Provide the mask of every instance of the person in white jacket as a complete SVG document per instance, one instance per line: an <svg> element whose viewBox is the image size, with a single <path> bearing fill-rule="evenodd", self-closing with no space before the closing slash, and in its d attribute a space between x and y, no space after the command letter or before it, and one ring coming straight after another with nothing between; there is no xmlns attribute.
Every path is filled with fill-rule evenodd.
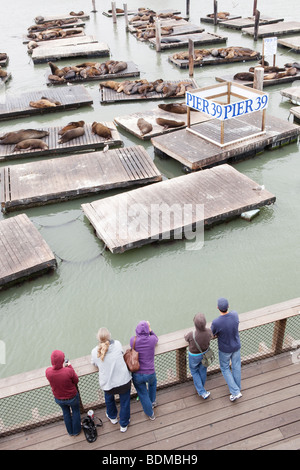
<svg viewBox="0 0 300 470"><path fill-rule="evenodd" d="M115 394L119 395L120 403L120 431L125 433L130 421L130 401L131 375L123 358L123 352L121 343L117 340L111 339L111 335L107 328L101 327L97 333L98 345L91 351L91 363L99 368L99 380L100 388L104 391L106 407L106 415L113 425L118 423L117 416L118 412L115 400Z"/></svg>

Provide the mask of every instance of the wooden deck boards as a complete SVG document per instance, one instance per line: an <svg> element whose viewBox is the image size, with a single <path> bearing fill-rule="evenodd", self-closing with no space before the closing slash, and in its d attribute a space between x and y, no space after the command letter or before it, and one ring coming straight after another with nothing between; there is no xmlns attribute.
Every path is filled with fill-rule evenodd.
<svg viewBox="0 0 300 470"><path fill-rule="evenodd" d="M172 24L173 31L166 35L163 34L162 37L170 38L172 37L179 36L183 35L183 36L191 34L202 33L204 32L204 28L196 25L191 24L187 22L185 23L187 24L183 24L177 25L175 22L173 26ZM137 37L137 32L136 32L134 33L133 33L137 38L139 40L147 42L149 40L147 39Z"/></svg>
<svg viewBox="0 0 300 470"><path fill-rule="evenodd" d="M69 43L65 45L61 45L55 46L52 40L51 44L46 45L42 43L43 45L33 49L31 56L34 64L44 63L50 61L56 61L58 60L76 57L102 57L109 56L110 52L108 45L106 43L94 42L84 42L86 38L83 35L82 39L78 38L73 38L73 41L76 40L77 44L70 44L72 38L68 39ZM64 41L64 39L60 39L56 41Z"/></svg>
<svg viewBox="0 0 300 470"><path fill-rule="evenodd" d="M278 36L291 34L295 34L300 32L300 22L296 21L292 21L288 22L284 21L275 24L263 25L258 27L258 33L257 37L260 38L274 36ZM242 29L242 33L248 34L249 35L254 36L254 27L250 27Z"/></svg>
<svg viewBox="0 0 300 470"><path fill-rule="evenodd" d="M162 50L181 47L188 46L190 38L193 41L194 45L198 45L216 44L226 42L228 38L226 37L211 33L205 32L201 32L203 33L183 34L179 36L174 35L164 36L161 38L161 42L160 46ZM156 46L156 38L152 38L148 40L152 48ZM172 42L172 38L174 41Z"/></svg>
<svg viewBox="0 0 300 470"><path fill-rule="evenodd" d="M290 37L287 37L283 39L279 39L277 42L277 44L283 47L287 47L287 48L292 50L298 52L300 51L300 35L296 36Z"/></svg>
<svg viewBox="0 0 300 470"><path fill-rule="evenodd" d="M294 104L300 105L300 86L294 86L296 87L291 87L281 90L280 92L282 96L287 98Z"/></svg>
<svg viewBox="0 0 300 470"><path fill-rule="evenodd" d="M30 277L37 274L56 267L56 261L52 252L35 227L25 214L19 214L21 215L0 221L0 288L7 286L14 282L19 282L25 278Z"/></svg>
<svg viewBox="0 0 300 470"><path fill-rule="evenodd" d="M228 28L240 30L240 29L250 27L254 27L255 21L255 17L253 16L249 16L251 17L243 18L238 18L230 20L222 21L219 22L219 25ZM278 18L260 17L259 24L260 25L265 25L277 23L285 20L283 19L285 18Z"/></svg>
<svg viewBox="0 0 300 470"><path fill-rule="evenodd" d="M146 184L161 181L162 177L152 160L142 146L137 146L88 154L74 155L67 158L64 157L0 168L1 202L2 211L7 212L45 204L55 203L97 193L115 188L121 188L141 184Z"/></svg>
<svg viewBox="0 0 300 470"><path fill-rule="evenodd" d="M242 398L232 404L229 399L228 389L221 374L215 374L208 377L206 385L211 394L210 398L204 401L196 393L192 381L157 391L158 406L155 410L156 419L152 421L146 418L138 401L131 399L131 421L126 433L121 433L118 425L112 425L106 417L104 408L95 410L95 415L103 420L103 426L98 431L98 438L92 445L86 441L83 432L75 437L68 436L62 421L0 439L0 450L15 450L19 449L38 450L94 450L111 451L111 456L115 455L113 451L118 449L120 456L127 451L144 450L148 455L156 451L212 449L225 450L278 450L282 449L295 450L300 449L300 406L299 387L300 365L292 362L290 354L284 354L273 358L242 367Z"/></svg>
<svg viewBox="0 0 300 470"><path fill-rule="evenodd" d="M207 226L238 216L243 212L275 202L275 196L265 190L259 191L252 190L257 184L228 165L223 165L207 170L178 177L126 193L96 201L90 204L83 204L82 207L85 214L93 226L97 235L112 253L120 253L162 239L180 238L185 229L191 224L197 227L199 223ZM134 229L131 229L129 215L125 231L119 219L120 207L123 207L122 216L126 217L126 212L137 206L143 208L146 217L132 216ZM175 207L175 217L163 217L160 222L157 214L152 212L152 208L162 206L169 207L171 212ZM190 210L192 206L192 218L184 216L185 208ZM205 215L196 209L205 205ZM137 230L136 224L140 225Z"/></svg>
<svg viewBox="0 0 300 470"><path fill-rule="evenodd" d="M47 16L41 15L37 15L35 19L36 24L43 24L51 21L64 20L76 19L81 20L89 20L90 18L91 17L87 14L81 15L75 15L63 14L61 15ZM37 22L36 19L39 18L41 19Z"/></svg>
<svg viewBox="0 0 300 470"><path fill-rule="evenodd" d="M230 15L226 18L228 19L217 19L217 23L223 22L236 19L241 18L241 16L234 15ZM200 20L202 22L210 23L214 23L214 18L212 17L207 16L205 17L201 17Z"/></svg>
<svg viewBox="0 0 300 470"><path fill-rule="evenodd" d="M149 91L145 97L138 93L133 94L129 95L122 92L118 93L117 91L104 87L100 82L100 102L105 103L111 103L123 101L150 100L162 99L166 98L167 99L177 99L184 98L184 96L170 96L166 97L163 93L159 93L155 91L150 92ZM178 84L182 81L190 83L191 89L196 89L198 86L194 79L184 79L182 80L165 80L165 82L172 84Z"/></svg>
<svg viewBox="0 0 300 470"><path fill-rule="evenodd" d="M79 152L98 150L103 148L107 145L111 147L114 146L119 146L123 144L115 125L113 122L101 122L112 130L112 139L106 139L93 133L92 132L91 124L84 124L85 133L83 136L76 138L64 143L59 144L58 141L60 137L58 133L62 128L64 126L60 126L38 129L41 130L48 131L49 135L41 139L50 147L44 150L38 149L27 149L14 151L15 145L8 145L0 144L0 160L9 160L33 157L42 157L54 155L58 155L66 153Z"/></svg>
<svg viewBox="0 0 300 470"><path fill-rule="evenodd" d="M143 140L148 140L153 137L171 132L179 129L177 128L171 128L165 129L161 126L156 123L156 119L159 117L172 120L185 122L184 127L186 126L187 122L187 114L181 114L171 113L163 110L157 107L157 108L150 111L139 112L128 115L120 116L113 118L116 124L135 136ZM137 125L138 118L143 118L152 125L153 128L152 131L144 135L141 134L140 130ZM200 112L191 112L191 124L202 122L211 119L208 115Z"/></svg>
<svg viewBox="0 0 300 470"><path fill-rule="evenodd" d="M53 112L63 111L67 109L75 109L84 106L89 106L93 104L91 96L83 85L76 85L71 87L52 90L47 89L43 90L39 90L32 92L23 93L19 95L14 95L6 94L6 101L3 103L0 102L0 120L2 121L12 119ZM29 106L29 101L36 101L40 100L42 96L46 97L52 100L60 102L61 104L54 107L46 108L34 108Z"/></svg>
<svg viewBox="0 0 300 470"><path fill-rule="evenodd" d="M284 83L292 83L296 80L300 80L300 71L298 71L296 75L292 76L289 76L267 80L263 80L263 88L268 87L274 85L278 85ZM226 75L224 76L217 76L215 77L216 81L223 82L231 82L246 86L253 87L253 81L242 80L238 79L234 79L234 75Z"/></svg>
<svg viewBox="0 0 300 470"><path fill-rule="evenodd" d="M282 143L288 143L297 139L300 132L299 126L294 125L275 117L267 115L266 122L266 134L263 136L251 138L242 142L229 145L223 149L189 132L185 129L176 131L169 135L154 137L151 141L156 152L175 159L191 170L196 170L210 167L222 163L245 159L252 157L267 148L272 148L278 146ZM238 136L240 132L247 132L249 125L259 128L260 124L258 113L254 113L245 117L238 118L237 122L236 135ZM212 120L205 123L193 125L192 128L201 132L201 126L212 126ZM226 122L225 124L225 135L226 133Z"/></svg>
<svg viewBox="0 0 300 470"><path fill-rule="evenodd" d="M131 61L127 61L127 68L124 70L114 74L107 74L84 78L76 76L74 79L70 78L66 79L64 82L60 82L52 81L47 78L47 86L67 84L68 83L83 83L91 81L112 80L116 78L131 77L140 76L140 72L136 64Z"/></svg>

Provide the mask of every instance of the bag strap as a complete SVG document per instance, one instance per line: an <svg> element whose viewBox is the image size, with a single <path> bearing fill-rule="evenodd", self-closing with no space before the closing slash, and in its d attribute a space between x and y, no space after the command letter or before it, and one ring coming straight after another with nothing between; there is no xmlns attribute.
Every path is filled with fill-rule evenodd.
<svg viewBox="0 0 300 470"><path fill-rule="evenodd" d="M135 336L133 344L132 349L135 349L136 336Z"/></svg>
<svg viewBox="0 0 300 470"><path fill-rule="evenodd" d="M193 339L197 347L201 353L203 352L196 340L195 337L195 331L193 331Z"/></svg>

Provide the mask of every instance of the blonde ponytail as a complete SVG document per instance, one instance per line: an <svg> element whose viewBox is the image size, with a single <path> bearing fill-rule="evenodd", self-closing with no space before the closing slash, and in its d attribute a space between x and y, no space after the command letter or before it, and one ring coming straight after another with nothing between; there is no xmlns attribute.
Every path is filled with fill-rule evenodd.
<svg viewBox="0 0 300 470"><path fill-rule="evenodd" d="M99 343L97 351L97 357L99 358L103 361L106 354L110 345L110 341L111 335L107 328L103 327L101 328L100 328L97 334L97 338Z"/></svg>

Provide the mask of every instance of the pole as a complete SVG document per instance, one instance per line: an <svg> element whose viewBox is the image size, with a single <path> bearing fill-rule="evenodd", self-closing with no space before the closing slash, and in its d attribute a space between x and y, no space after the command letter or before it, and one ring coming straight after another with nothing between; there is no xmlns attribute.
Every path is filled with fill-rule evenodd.
<svg viewBox="0 0 300 470"><path fill-rule="evenodd" d="M260 16L260 13L257 9L255 13L255 17L254 34L254 41L257 41L258 37L258 32Z"/></svg>
<svg viewBox="0 0 300 470"><path fill-rule="evenodd" d="M96 1L94 0L92 0L92 3L93 7L92 12L95 12L93 13L97 12L96 7Z"/></svg>
<svg viewBox="0 0 300 470"><path fill-rule="evenodd" d="M161 50L161 32L160 19L157 17L156 16L155 23L156 41L156 52L160 52Z"/></svg>
<svg viewBox="0 0 300 470"><path fill-rule="evenodd" d="M217 0L214 0L214 24L216 27L217 23L217 18L218 8L218 4Z"/></svg>
<svg viewBox="0 0 300 470"><path fill-rule="evenodd" d="M189 76L192 77L193 77L194 71L194 43L192 39L189 39L188 51L189 53Z"/></svg>
<svg viewBox="0 0 300 470"><path fill-rule="evenodd" d="M125 23L126 31L128 31L129 26L128 15L127 4L123 4L124 12L125 19Z"/></svg>

